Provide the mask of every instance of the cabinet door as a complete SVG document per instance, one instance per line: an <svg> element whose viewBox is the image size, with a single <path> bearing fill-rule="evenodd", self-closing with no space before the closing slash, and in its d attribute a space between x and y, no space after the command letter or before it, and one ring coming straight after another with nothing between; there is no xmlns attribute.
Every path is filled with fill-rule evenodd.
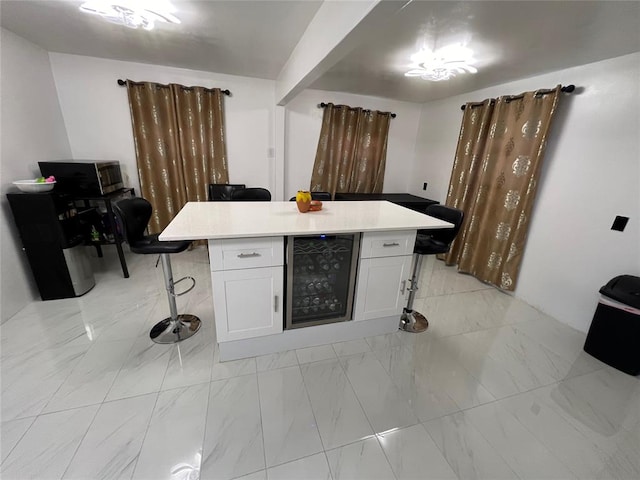
<svg viewBox="0 0 640 480"><path fill-rule="evenodd" d="M401 314L408 296L409 279L412 256L403 256L361 259L359 269L354 312L354 320L365 320Z"/></svg>
<svg viewBox="0 0 640 480"><path fill-rule="evenodd" d="M236 340L281 333L283 329L283 266L212 272L212 278L214 311L218 342Z"/></svg>

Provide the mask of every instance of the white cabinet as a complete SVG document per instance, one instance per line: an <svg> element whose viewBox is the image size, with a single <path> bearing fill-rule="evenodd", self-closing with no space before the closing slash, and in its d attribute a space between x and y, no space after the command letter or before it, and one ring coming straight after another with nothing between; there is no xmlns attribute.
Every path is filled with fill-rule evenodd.
<svg viewBox="0 0 640 480"><path fill-rule="evenodd" d="M359 265L354 312L353 316L354 320L365 320L396 315L400 315L408 297L409 278L412 261L412 253L416 235L416 231L399 231L397 232L375 232L363 234L360 264Z"/></svg>
<svg viewBox="0 0 640 480"><path fill-rule="evenodd" d="M396 256L365 259L361 259L360 264L356 294L356 302L354 312L354 320L364 320L401 314L407 300L409 282L408 279L410 272L412 256Z"/></svg>
<svg viewBox="0 0 640 480"><path fill-rule="evenodd" d="M214 310L217 335L218 342L236 340L279 333L283 332L283 266L212 272L212 279Z"/></svg>
<svg viewBox="0 0 640 480"><path fill-rule="evenodd" d="M231 240L210 240L209 245L212 274L213 301L217 338L221 342L244 339L281 333L283 329L284 292L283 263L283 237L269 237L271 238Z"/></svg>

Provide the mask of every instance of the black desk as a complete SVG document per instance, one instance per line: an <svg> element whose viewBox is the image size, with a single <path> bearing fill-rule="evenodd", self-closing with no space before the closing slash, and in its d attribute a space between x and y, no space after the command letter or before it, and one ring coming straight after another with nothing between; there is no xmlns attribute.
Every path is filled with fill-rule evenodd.
<svg viewBox="0 0 640 480"><path fill-rule="evenodd" d="M335 193L335 201L360 201L385 200L419 212L423 213L428 206L440 203L434 200L429 199L406 193Z"/></svg>

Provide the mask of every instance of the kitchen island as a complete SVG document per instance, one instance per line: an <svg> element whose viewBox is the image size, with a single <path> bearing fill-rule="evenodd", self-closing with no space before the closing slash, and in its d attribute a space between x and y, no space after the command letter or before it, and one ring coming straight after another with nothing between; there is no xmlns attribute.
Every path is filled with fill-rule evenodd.
<svg viewBox="0 0 640 480"><path fill-rule="evenodd" d="M452 228L451 224L385 201L325 202L320 212L298 213L295 202L189 202L160 235L161 241L206 239L208 243L212 280L214 316L221 361L229 360L367 337L397 331L402 309L406 301L413 248L417 229ZM354 264L356 278L351 318L346 321L285 330L283 326L285 311L285 249L288 239L298 236L344 234L354 233L359 245L359 254Z"/></svg>

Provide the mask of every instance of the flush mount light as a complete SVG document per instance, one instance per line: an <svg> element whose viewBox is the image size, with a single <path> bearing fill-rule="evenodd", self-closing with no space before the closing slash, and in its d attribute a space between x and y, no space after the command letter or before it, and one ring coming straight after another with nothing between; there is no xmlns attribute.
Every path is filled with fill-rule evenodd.
<svg viewBox="0 0 640 480"><path fill-rule="evenodd" d="M160 0L89 0L82 4L79 9L84 12L99 15L109 22L125 26L133 29L142 28L146 30L153 30L156 21L170 23L179 24L180 20L171 14L175 9L169 2Z"/></svg>
<svg viewBox="0 0 640 480"><path fill-rule="evenodd" d="M472 58L473 52L469 49L460 45L452 45L442 48L436 51L432 51L424 48L410 57L412 61L411 67L412 69L405 73L405 76L413 77L417 76L425 80L434 81L444 81L463 73L476 73L477 69L472 64L473 60Z"/></svg>

